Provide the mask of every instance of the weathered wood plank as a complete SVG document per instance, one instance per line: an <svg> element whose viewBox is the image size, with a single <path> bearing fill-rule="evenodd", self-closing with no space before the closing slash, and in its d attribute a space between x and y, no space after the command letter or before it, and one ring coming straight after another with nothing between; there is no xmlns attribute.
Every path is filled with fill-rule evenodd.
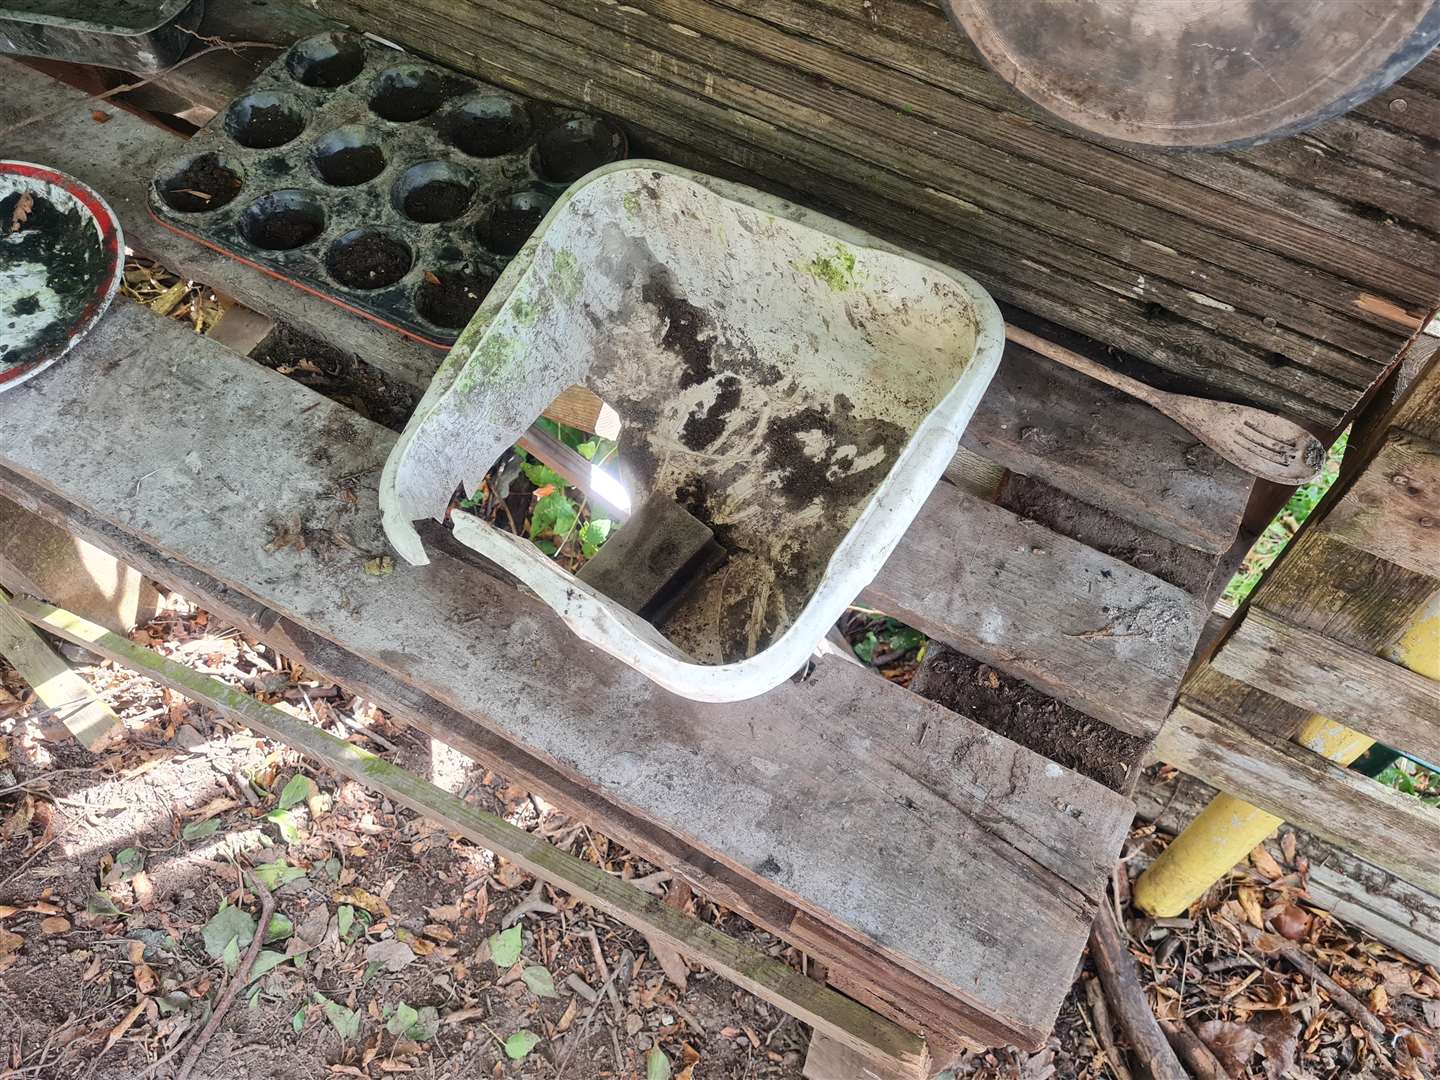
<svg viewBox="0 0 1440 1080"><path fill-rule="evenodd" d="M1182 706L1174 709L1156 743L1157 758L1277 816L1347 849L1431 893L1440 892L1440 851L1434 842L1440 817L1435 809L1329 760L1285 738L1251 732L1231 723L1209 719Z"/></svg>
<svg viewBox="0 0 1440 1080"><path fill-rule="evenodd" d="M1298 852L1309 860L1307 891L1309 899L1347 924L1358 927L1377 939L1422 962L1440 962L1440 897L1412 886L1371 863L1304 830L1289 828L1296 838ZM1137 816L1173 835L1178 834L1216 794L1216 790L1198 779L1175 772L1163 777L1151 770L1136 791ZM1280 844L1274 838L1265 845L1278 860L1284 860Z"/></svg>
<svg viewBox="0 0 1440 1080"><path fill-rule="evenodd" d="M1212 662L1220 672L1260 687L1285 700L1355 728L1389 745L1440 762L1440 684L1401 666L1294 625L1252 605L1239 628L1228 639Z"/></svg>
<svg viewBox="0 0 1440 1080"><path fill-rule="evenodd" d="M1037 478L1089 504L1100 507L1171 540L1217 554L1227 550L1234 541L1254 481L1207 448L1176 423L1141 402L1013 344L1008 344L1002 364L962 439L964 446L1012 471Z"/></svg>
<svg viewBox="0 0 1440 1080"><path fill-rule="evenodd" d="M927 1074L928 1058L923 1040L753 948L665 905L657 898L507 822L342 739L66 611L30 598L16 599L14 609L37 626L143 674L174 691L293 748L332 769L441 824L654 939L658 939L701 962L743 988L837 1040L863 1058L890 1068L899 1076L918 1077Z"/></svg>
<svg viewBox="0 0 1440 1080"><path fill-rule="evenodd" d="M1327 533L1376 556L1423 575L1440 579L1440 445L1396 428L1338 504L1327 514L1322 527Z"/></svg>
<svg viewBox="0 0 1440 1080"><path fill-rule="evenodd" d="M829 984L912 1031L925 1033L935 1068L946 1068L965 1047L975 1047L975 1033L990 1029L988 1020L912 972L882 957L844 929L818 921L764 888L764 883L743 876L673 834L611 802L604 793L585 787L521 748L392 675L241 594L6 469L0 468L0 492L56 526L83 538L321 676L355 692L405 722L546 799L569 816L582 820L652 863L688 881L703 894L800 947L826 967Z"/></svg>
<svg viewBox="0 0 1440 1080"><path fill-rule="evenodd" d="M1151 738L1158 731L1183 677L1206 615L1201 603L1184 590L942 482L938 485L878 580L861 594L864 601L979 659L1021 678L1081 710L1135 735Z"/></svg>
<svg viewBox="0 0 1440 1080"><path fill-rule="evenodd" d="M65 363L0 399L0 455L10 468L200 568L531 749L573 779L606 789L617 803L682 835L740 873L766 880L801 910L845 924L894 959L932 978L1021 1043L1035 1045L1052 1022L1128 817L1128 802L852 665L823 664L816 677L738 706L707 706L670 697L610 659L580 645L548 610L436 548L432 564L375 578L362 572L364 556L383 550L373 483L394 436L297 385L141 310L118 306ZM104 434L104 448L78 461L62 436L79 424ZM256 456L252 428L214 422L220 416L264 417L265 455ZM298 515L307 539L305 551L272 543Z"/></svg>
<svg viewBox="0 0 1440 1080"><path fill-rule="evenodd" d="M121 727L119 719L113 711L43 638L17 614L10 597L0 589L0 654L31 687L42 704L54 713L81 745L92 751L102 750Z"/></svg>

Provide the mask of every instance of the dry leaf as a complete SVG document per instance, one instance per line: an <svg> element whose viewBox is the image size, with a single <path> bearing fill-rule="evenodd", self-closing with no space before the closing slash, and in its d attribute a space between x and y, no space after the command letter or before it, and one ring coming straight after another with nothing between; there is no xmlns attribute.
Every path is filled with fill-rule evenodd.
<svg viewBox="0 0 1440 1080"><path fill-rule="evenodd" d="M93 110L91 114L93 122L98 123L108 123L112 117L111 114L107 113L102 110Z"/></svg>
<svg viewBox="0 0 1440 1080"><path fill-rule="evenodd" d="M332 896L332 900L338 904L348 904L362 908L371 914L380 917L389 918L393 914L386 901L358 887L337 890Z"/></svg>
<svg viewBox="0 0 1440 1080"><path fill-rule="evenodd" d="M1282 853L1287 863L1293 866L1295 862L1297 850L1297 841L1294 831L1286 831L1281 838L1281 845Z"/></svg>
<svg viewBox="0 0 1440 1080"><path fill-rule="evenodd" d="M1255 867L1267 880L1274 881L1284 876L1285 871L1262 844L1255 847L1250 856L1251 862Z"/></svg>
<svg viewBox="0 0 1440 1080"><path fill-rule="evenodd" d="M1389 997L1384 986L1375 986L1369 993L1369 1004L1372 1011L1378 1014L1388 1012L1389 1008Z"/></svg>
<svg viewBox="0 0 1440 1080"><path fill-rule="evenodd" d="M6 957L17 951L24 943L24 939L14 933L0 929L0 958Z"/></svg>
<svg viewBox="0 0 1440 1080"><path fill-rule="evenodd" d="M578 997L571 997L570 1001L565 1011L562 1015L556 1026L556 1032L562 1034L568 1031L573 1023L577 1013L578 1005Z"/></svg>
<svg viewBox="0 0 1440 1080"><path fill-rule="evenodd" d="M133 972L136 989L143 995L151 994L158 988L158 979L152 968L148 964L141 963L134 966Z"/></svg>
<svg viewBox="0 0 1440 1080"><path fill-rule="evenodd" d="M429 917L438 922L453 922L461 919L462 911L459 905L449 904L427 909Z"/></svg>
<svg viewBox="0 0 1440 1080"><path fill-rule="evenodd" d="M18 231L25 222L34 206L34 198L31 193L25 192L19 198L12 212L9 232L13 233Z"/></svg>
<svg viewBox="0 0 1440 1080"><path fill-rule="evenodd" d="M1247 1026L1223 1020L1209 1020L1198 1025L1195 1030L1200 1039L1210 1048L1230 1076L1239 1078L1245 1075L1248 1063L1262 1039L1261 1033Z"/></svg>
<svg viewBox="0 0 1440 1080"><path fill-rule="evenodd" d="M1265 1067L1268 1080L1279 1080L1294 1066L1301 1024L1298 1018L1284 1013L1270 1013L1256 1023L1261 1035L1260 1050L1265 1059Z"/></svg>
<svg viewBox="0 0 1440 1080"><path fill-rule="evenodd" d="M107 1052L129 1029L144 1010L149 999L142 997L126 1016L111 1030L101 1053Z"/></svg>
<svg viewBox="0 0 1440 1080"><path fill-rule="evenodd" d="M0 904L0 921L17 913L21 909L3 904Z"/></svg>
<svg viewBox="0 0 1440 1080"><path fill-rule="evenodd" d="M1271 920L1275 932L1292 941L1303 941L1308 933L1312 922L1312 917L1305 909L1294 904L1286 904Z"/></svg>
<svg viewBox="0 0 1440 1080"><path fill-rule="evenodd" d="M1242 885L1237 889L1237 898L1248 922L1256 929L1263 930L1264 926L1260 891L1252 886Z"/></svg>
<svg viewBox="0 0 1440 1080"><path fill-rule="evenodd" d="M64 933L70 930L71 924L69 920L61 916L52 916L40 921L39 928L43 934L52 935Z"/></svg>

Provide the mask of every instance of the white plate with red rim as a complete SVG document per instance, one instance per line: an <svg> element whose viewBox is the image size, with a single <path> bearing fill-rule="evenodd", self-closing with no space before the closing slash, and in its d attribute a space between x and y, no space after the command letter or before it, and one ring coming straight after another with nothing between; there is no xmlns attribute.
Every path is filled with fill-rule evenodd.
<svg viewBox="0 0 1440 1080"><path fill-rule="evenodd" d="M124 267L124 245L122 229L111 207L92 188L57 170L29 162L0 160L0 391L11 389L56 363L105 313L119 285Z"/></svg>

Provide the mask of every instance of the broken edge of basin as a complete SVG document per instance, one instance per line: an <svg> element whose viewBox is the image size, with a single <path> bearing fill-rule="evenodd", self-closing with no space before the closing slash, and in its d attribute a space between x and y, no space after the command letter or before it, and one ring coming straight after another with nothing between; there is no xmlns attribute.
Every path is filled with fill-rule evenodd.
<svg viewBox="0 0 1440 1080"><path fill-rule="evenodd" d="M443 520L455 482L450 481L442 504L439 484L423 497L401 489L400 474L417 434L450 394L532 264L550 226L582 190L617 171L660 172L692 182L715 195L858 249L900 257L943 276L967 298L976 325L973 355L954 385L916 427L895 461L829 559L824 575L798 616L768 647L742 660L720 664L697 663L651 625L559 567L525 538L509 535L466 513L453 514L455 537L517 577L561 617L578 637L632 666L664 688L693 700L716 702L742 701L773 689L800 669L833 623L873 579L903 537L955 453L961 435L997 369L1004 343L1004 322L992 298L967 275L904 250L836 220L758 191L664 163L632 159L605 166L576 181L558 201L497 283L440 368L386 464L379 491L385 531L399 554L415 566L429 561L413 522L428 516ZM517 430L497 440L493 461L533 417L516 417ZM558 390L569 384L568 373L557 373ZM462 381L459 393L472 391Z"/></svg>

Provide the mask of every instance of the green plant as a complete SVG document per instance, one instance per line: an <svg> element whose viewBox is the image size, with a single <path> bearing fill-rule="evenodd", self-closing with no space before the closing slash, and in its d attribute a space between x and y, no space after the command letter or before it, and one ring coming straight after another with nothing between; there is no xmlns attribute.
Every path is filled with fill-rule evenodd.
<svg viewBox="0 0 1440 1080"><path fill-rule="evenodd" d="M867 664L882 666L889 664L913 652L919 653L915 660L923 658L923 648L928 640L925 635L891 617L886 616L879 619L876 625L871 626L852 646L857 657Z"/></svg>
<svg viewBox="0 0 1440 1080"><path fill-rule="evenodd" d="M1311 483L1298 488L1256 541L1243 561L1239 570L1226 586L1222 599L1237 605L1244 600L1259 582L1264 572L1282 552L1333 484L1338 475L1341 460L1348 444L1348 428L1336 440L1329 450L1325 467L1320 477Z"/></svg>
<svg viewBox="0 0 1440 1080"><path fill-rule="evenodd" d="M1440 774L1414 761L1401 757L1376 776L1381 783L1405 794L1420 798L1422 802L1433 807L1440 807Z"/></svg>

